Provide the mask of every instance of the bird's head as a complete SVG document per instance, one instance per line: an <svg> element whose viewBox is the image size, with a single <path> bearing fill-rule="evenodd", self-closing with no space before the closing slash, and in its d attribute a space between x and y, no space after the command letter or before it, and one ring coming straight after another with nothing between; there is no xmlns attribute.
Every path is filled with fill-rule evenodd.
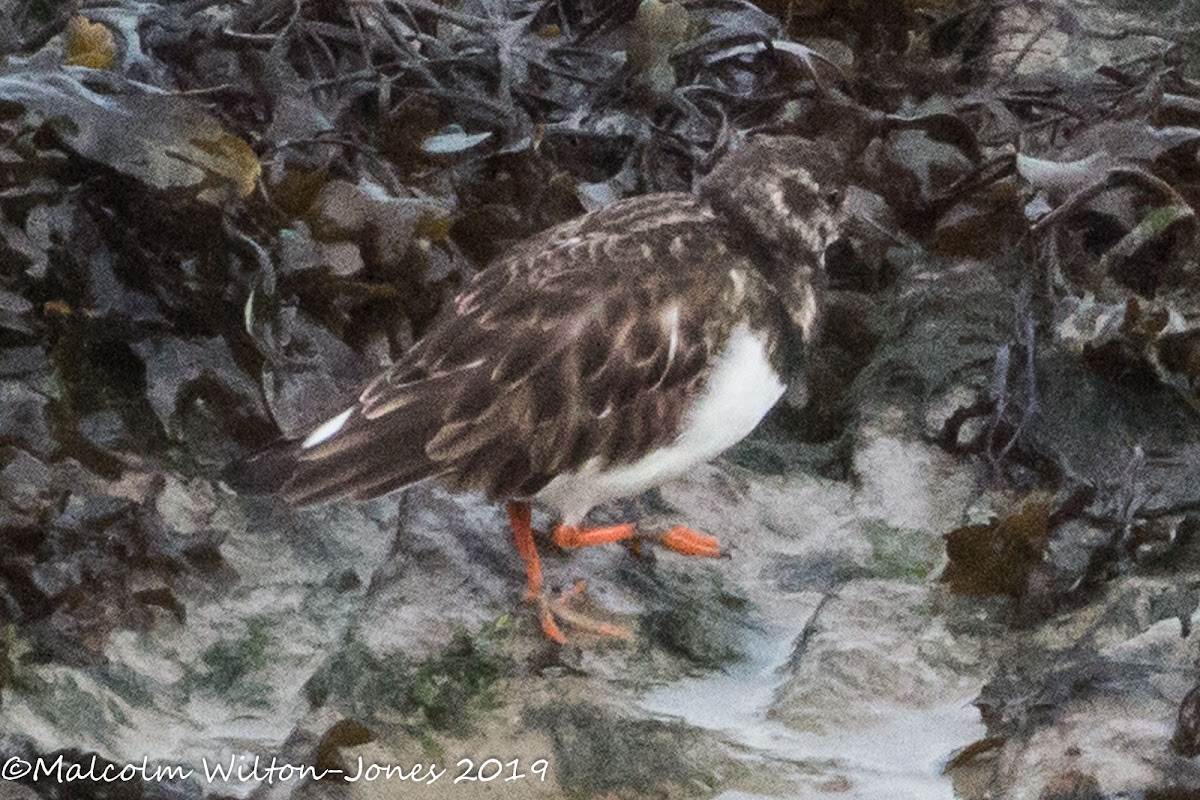
<svg viewBox="0 0 1200 800"><path fill-rule="evenodd" d="M731 222L744 247L753 253L762 271L778 293L788 313L807 341L815 335L820 291L824 283L823 265L825 249L839 237L845 218L843 203L845 186L844 157L830 144L792 136L764 137L755 138L738 151L724 158L698 186L699 195L708 201L718 213Z"/></svg>

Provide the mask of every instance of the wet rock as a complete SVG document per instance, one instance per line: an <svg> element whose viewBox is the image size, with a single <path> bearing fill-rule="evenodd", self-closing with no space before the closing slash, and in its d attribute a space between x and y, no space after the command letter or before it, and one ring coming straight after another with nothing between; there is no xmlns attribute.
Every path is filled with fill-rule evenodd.
<svg viewBox="0 0 1200 800"><path fill-rule="evenodd" d="M940 705L953 697L970 697L981 686L979 641L949 633L936 613L927 587L861 579L842 586L820 611L793 660L795 667L773 706L773 717L801 730L828 730L869 727L882 723L890 713L888 706L913 709ZM876 710L855 701L867 685L879 704Z"/></svg>
<svg viewBox="0 0 1200 800"><path fill-rule="evenodd" d="M327 509L300 516L263 503L236 502L200 482L170 479L160 488L143 483L141 497L156 526L114 531L115 523L128 524L128 501L98 497L71 502L60 521L74 531L105 530L131 548L95 562L104 550L57 555L53 563L75 565L78 570L104 569L105 576L90 575L85 606L62 604L62 616L46 621L42 648L59 662L89 654L89 672L79 673L53 662L23 666L26 682L54 687L50 692L10 691L0 709L4 729L35 732L38 746L48 750L70 742L117 762L140 763L141 758L200 767L200 760L278 751L304 713L303 683L323 664L363 598L363 590L340 591L322 583L329 570L368 570L381 559L395 530L395 507L379 503L339 509ZM225 568L188 579L190 547L215 538ZM154 559L166 559L167 581L154 583ZM255 788L253 783L237 782L228 788L241 797ZM140 491L129 480L112 493ZM108 742L115 729L127 732L121 743ZM138 631L126 630L136 611ZM187 611L185 617L170 607L174 601ZM80 546L78 538L56 546Z"/></svg>
<svg viewBox="0 0 1200 800"><path fill-rule="evenodd" d="M0 797L4 800L39 800L39 795L31 788L15 784L10 784L6 783L4 789L0 789Z"/></svg>
<svg viewBox="0 0 1200 800"><path fill-rule="evenodd" d="M1200 452L1200 434L1195 427L1192 414L1171 391L1158 385L1144 386L1135 391L1091 375L1074 358L1058 354L1045 357L1039 367L1040 406L1029 430L1029 445L1034 451L1059 463L1078 483L1102 487L1107 507L1100 511L1105 517L1120 519L1120 504L1135 500L1138 514L1162 514L1190 507L1200 495L1197 470L1179 465L1192 463ZM1128 443L1137 441L1140 451L1171 455L1145 459Z"/></svg>
<svg viewBox="0 0 1200 800"><path fill-rule="evenodd" d="M858 429L854 460L854 469L862 486L858 501L862 514L876 517L895 527L941 532L949 529L961 516L974 490L974 478L963 473L960 460L917 440L910 432L903 411L894 407L878 410L877 415Z"/></svg>
<svg viewBox="0 0 1200 800"><path fill-rule="evenodd" d="M58 495L53 485L51 468L26 451L11 447L2 447L0 451L0 496L3 500L0 508L5 516L4 527L22 527L37 524L49 511L51 499Z"/></svg>
<svg viewBox="0 0 1200 800"><path fill-rule="evenodd" d="M524 717L524 724L546 732L553 743L553 762L557 780L565 793L599 794L608 792L647 795L661 794L673 787L693 786L696 779L702 780L709 767L698 759L698 735L685 726L654 720L633 720L615 715L600 707L581 704L556 704L530 710Z"/></svg>
<svg viewBox="0 0 1200 800"><path fill-rule="evenodd" d="M115 410L103 410L77 419L79 433L92 445L106 451L128 451L136 449L137 443L131 434L121 413Z"/></svg>
<svg viewBox="0 0 1200 800"><path fill-rule="evenodd" d="M543 565L551 586L570 586L578 576L589 579L581 610L635 630L643 643L634 649L569 630L586 648L557 655L545 645L531 610L518 603L524 574L510 544L502 511L469 496L451 496L433 487L410 490L402 499L401 532L388 559L373 576L358 626L308 685L309 702L332 705L357 718L370 714L377 740L357 751L392 762L411 750L406 738L390 733L389 714L432 726L437 705L424 707L413 698L442 696L417 689L421 675L446 675L438 680L474 720L460 735L490 752L519 736L505 720L511 715L561 732L561 763L584 757L573 750L587 742L568 711L545 709L532 685L550 679L558 692L585 699L618 677L625 685L651 687L639 704L613 717L611 724L623 736L611 746L625 747L632 730L678 732L702 750L714 746L714 732L735 729L734 747L751 746L758 725L786 725L790 736L801 736L769 698L800 683L807 655L791 656L794 641L823 642L812 626L821 624L822 592L839 593L860 583L851 577L879 573L902 576L898 582L880 582L881 587L903 586L868 606L861 620L878 619L885 605L898 619L913 615L879 650L882 670L887 649L918 636L924 655L943 670L927 676L927 698L952 690L968 699L981 680L955 677L955 668L976 668L948 634L929 627L928 590L920 581L932 568L934 533L887 529L879 519L864 527L855 519L856 499L845 484L802 478L761 476L731 467L713 467L664 488L651 513L641 515L641 527L652 531L683 521L700 529L719 530L732 549L732 558L707 565L664 553L642 563L617 547L594 548L565 555L543 546ZM455 668L446 667L483 646L500 669L495 710L489 711ZM853 678L855 688L838 695L842 713L869 714L879 686ZM712 777L661 766L656 780L709 783ZM704 710L681 698L711 696L714 691L728 699L720 708ZM577 762L558 781L582 780L587 762ZM685 724L675 729L652 720L663 714L682 716ZM920 698L909 705L914 720L927 720ZM954 729L975 731L968 708ZM857 660L843 671L858 677L862 666ZM720 688L701 688L727 673ZM598 517L621 516L618 509L605 509ZM430 734L440 741L448 735L434 726ZM861 598L856 593L845 609L856 607ZM962 733L951 748L971 739Z"/></svg>
<svg viewBox="0 0 1200 800"><path fill-rule="evenodd" d="M1113 602L1104 607L1087 607L1064 615L1013 646L978 701L990 732L1004 737L1002 753L994 768L1004 769L1009 792L1037 796L1046 787L1060 787L1063 774L1076 773L1092 778L1085 785L1098 787L1106 795L1142 791L1148 786L1175 785L1193 791L1200 786L1200 772L1193 762L1172 754L1167 744L1184 729L1176 725L1176 711L1189 691L1194 675L1194 651L1189 639L1180 636L1179 619L1154 619L1152 599L1169 586L1161 581L1127 580L1110 590Z"/></svg>
<svg viewBox="0 0 1200 800"><path fill-rule="evenodd" d="M0 377L30 377L44 375L48 370L49 362L44 349L39 346L26 346L22 347L11 347L0 350Z"/></svg>
<svg viewBox="0 0 1200 800"><path fill-rule="evenodd" d="M35 319L33 313L33 304L21 296L0 288L0 331L30 336L36 334L37 330Z"/></svg>
<svg viewBox="0 0 1200 800"><path fill-rule="evenodd" d="M1094 776L1071 769L1059 774L1049 781L1043 788L1037 800L1102 800L1103 796L1099 782Z"/></svg>
<svg viewBox="0 0 1200 800"><path fill-rule="evenodd" d="M273 363L265 376L267 401L273 418L286 437L295 438L303 435L331 416L339 412L352 397L353 393L370 375L361 357L326 329L315 324L295 307L280 309L277 334L278 349L272 356Z"/></svg>
<svg viewBox="0 0 1200 800"><path fill-rule="evenodd" d="M642 632L658 645L699 667L715 669L743 658L742 648L745 630L754 623L748 598L735 587L727 585L715 572L678 573L637 570L640 578L637 582L638 589L648 595L646 612L642 621Z"/></svg>
<svg viewBox="0 0 1200 800"><path fill-rule="evenodd" d="M1184 758L1193 758L1200 754L1200 690L1194 685L1180 702L1175 729L1170 742L1171 749L1178 755Z"/></svg>
<svg viewBox="0 0 1200 800"><path fill-rule="evenodd" d="M45 458L54 452L55 446L53 423L50 419L49 399L25 383L11 380L0 380L0 440L16 445L38 457Z"/></svg>
<svg viewBox="0 0 1200 800"><path fill-rule="evenodd" d="M503 511L474 497L456 497L434 486L422 486L405 493L400 500L399 530L391 552L370 578L367 604L360 624L363 640L373 652L380 655L397 652L419 660L443 651L458 631L477 631L512 609L525 571L512 548ZM551 586L558 586L558 579L551 577Z"/></svg>
<svg viewBox="0 0 1200 800"><path fill-rule="evenodd" d="M261 413L258 388L245 375L233 359L227 343L221 337L193 341L174 337L147 339L133 344L133 349L146 366L147 399L165 429L172 430L181 404L188 399L187 392L201 382L209 381L218 385L243 407L243 413Z"/></svg>

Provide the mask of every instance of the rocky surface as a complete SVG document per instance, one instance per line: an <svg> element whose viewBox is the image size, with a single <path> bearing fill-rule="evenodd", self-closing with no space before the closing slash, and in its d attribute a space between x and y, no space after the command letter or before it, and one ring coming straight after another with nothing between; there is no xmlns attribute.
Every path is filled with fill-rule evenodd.
<svg viewBox="0 0 1200 800"><path fill-rule="evenodd" d="M40 4L0 8L0 509L0 753L5 765L37 760L193 769L191 778L61 783L5 772L0 797L291 798L430 796L564 798L1185 798L1200 795L1200 677L1193 627L1200 604L1197 241L1200 129L1194 2L1000 3L616 3L383 3ZM543 543L548 582L564 591L586 579L579 609L629 631L628 641L575 632L562 648L541 637L501 509L427 484L390 498L301 510L232 493L218 478L227 462L324 417L359 380L403 353L465 274L529 233L627 194L687 187L731 142L760 127L861 144L849 232L828 254L832 291L803 409L780 407L750 440L689 478L595 514L658 531L681 522L721 537L729 557L708 561L613 545L569 554ZM345 780L374 765L404 765L404 772ZM325 772L271 771L271 761ZM246 774L208 778L217 763Z"/></svg>

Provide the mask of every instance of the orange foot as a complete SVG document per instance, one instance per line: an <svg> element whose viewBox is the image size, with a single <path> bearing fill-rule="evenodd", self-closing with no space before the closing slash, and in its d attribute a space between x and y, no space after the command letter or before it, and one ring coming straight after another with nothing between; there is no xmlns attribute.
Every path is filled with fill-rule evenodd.
<svg viewBox="0 0 1200 800"><path fill-rule="evenodd" d="M510 502L507 509L517 549L525 562L527 577L527 591L524 600L537 602L542 629L547 637L561 644L566 643L567 639L559 626L558 621L582 630L623 639L632 639L632 634L624 628L595 620L568 607L570 601L584 591L586 583L582 581L552 600L545 588L540 562L531 529L531 509L528 503Z"/></svg>
<svg viewBox="0 0 1200 800"><path fill-rule="evenodd" d="M535 599L538 604L541 626L547 637L561 644L566 643L567 639L558 624L559 620L574 628L602 635L629 640L633 638L632 633L625 628L596 620L568 608L570 600L583 592L586 587L586 582L581 580L573 587L560 594L558 598L550 599L543 590Z"/></svg>
<svg viewBox="0 0 1200 800"><path fill-rule="evenodd" d="M695 531L683 526L675 526L659 536L658 541L665 546L678 553L689 556L706 557L718 557L723 555L719 542L716 537Z"/></svg>
<svg viewBox="0 0 1200 800"><path fill-rule="evenodd" d="M526 601L537 602L542 628L547 637L559 643L566 643L566 638L558 624L559 620L573 627L599 634L628 639L632 638L630 632L623 628L594 620L568 608L568 603L585 589L584 581L552 600L545 589L543 576L531 526L531 506L527 503L514 501L508 504L507 509L516 546L525 563L527 575ZM722 552L717 538L678 525L661 534L639 536L633 524L623 524L592 528L560 524L554 530L553 539L562 548L579 548L632 539L635 547L644 539L660 544L682 555L717 558Z"/></svg>
<svg viewBox="0 0 1200 800"><path fill-rule="evenodd" d="M704 557L719 557L722 553L718 540L714 537L682 526L674 527L664 533L654 535L638 534L631 523L586 529L571 525L559 524L554 531L555 543L564 548L586 547L624 540L648 540L666 547L682 555Z"/></svg>

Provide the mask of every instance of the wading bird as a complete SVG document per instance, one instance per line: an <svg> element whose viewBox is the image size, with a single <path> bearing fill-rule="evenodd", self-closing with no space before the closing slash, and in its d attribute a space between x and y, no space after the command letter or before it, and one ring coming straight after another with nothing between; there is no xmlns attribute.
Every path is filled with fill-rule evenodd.
<svg viewBox="0 0 1200 800"><path fill-rule="evenodd" d="M531 527L531 503L557 514L552 540L566 549L630 539L638 534L633 523L586 528L585 517L598 504L647 491L710 460L748 435L791 385L802 387L805 352L819 327L824 251L838 232L843 218L837 153L828 145L794 137L759 137L725 159L690 193L660 193L627 199L561 224L521 243L474 276L416 345L361 393L357 401L297 441L283 443L245 466L297 505L348 497L369 499L432 477L457 490L483 490L493 501L506 502L515 544L526 565L529 599L538 603L542 628L552 640L566 641L558 621L613 634L621 629L591 621L547 594ZM681 525L653 538L681 554L718 556L718 541Z"/></svg>

